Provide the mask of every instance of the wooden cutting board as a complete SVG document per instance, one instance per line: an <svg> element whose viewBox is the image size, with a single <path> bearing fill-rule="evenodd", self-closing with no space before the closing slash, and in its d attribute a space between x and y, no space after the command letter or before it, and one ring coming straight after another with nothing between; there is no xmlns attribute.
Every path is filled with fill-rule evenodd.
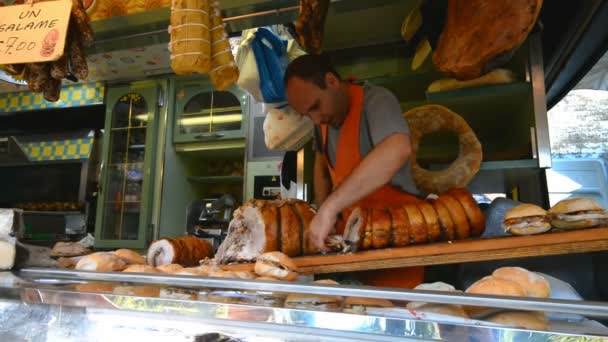
<svg viewBox="0 0 608 342"><path fill-rule="evenodd" d="M345 272L402 267L458 263L528 257L580 253L608 250L608 228L595 228L591 229L549 233L530 236L517 236L436 243L397 248L379 249L346 254L330 254L297 257L293 259L303 274L316 274ZM253 264L222 266L225 270L253 270Z"/></svg>

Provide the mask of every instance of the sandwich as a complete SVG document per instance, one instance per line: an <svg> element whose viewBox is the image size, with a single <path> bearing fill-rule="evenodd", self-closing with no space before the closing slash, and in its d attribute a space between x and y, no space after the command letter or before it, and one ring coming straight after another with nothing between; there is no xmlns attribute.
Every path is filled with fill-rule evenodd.
<svg viewBox="0 0 608 342"><path fill-rule="evenodd" d="M280 252L270 252L260 255L257 259L254 270L257 275L276 278L282 280L295 281L298 275L297 271L297 267L291 258Z"/></svg>
<svg viewBox="0 0 608 342"><path fill-rule="evenodd" d="M338 296L317 295L313 294L294 293L287 296L285 303L285 307L294 309L311 310L332 311L336 311L340 310L342 302L342 297Z"/></svg>
<svg viewBox="0 0 608 342"><path fill-rule="evenodd" d="M354 297L347 297L344 302L343 312L347 313L360 314L366 314L368 308L389 308L394 307L393 303L389 300L372 298Z"/></svg>
<svg viewBox="0 0 608 342"><path fill-rule="evenodd" d="M503 221L502 226L505 232L515 235L531 235L545 232L551 229L551 225L547 216L547 212L545 210L538 206L530 204L522 204L511 209L506 212Z"/></svg>
<svg viewBox="0 0 608 342"><path fill-rule="evenodd" d="M420 313L431 313L452 316L464 318L468 318L468 315L461 305L443 304L419 302L409 302L406 307L408 310ZM436 282L434 283L427 283L421 284L415 287L414 290L449 292L460 293L461 291L455 289L452 285L441 282Z"/></svg>
<svg viewBox="0 0 608 342"><path fill-rule="evenodd" d="M336 311L340 310L344 298L340 296L319 295L300 293L294 293L287 296L284 307L289 308L307 310ZM330 279L325 279L314 281L313 284L329 285L339 285L338 283Z"/></svg>
<svg viewBox="0 0 608 342"><path fill-rule="evenodd" d="M606 224L608 221L608 214L602 206L592 199L588 198L576 198L572 199L562 200L552 207L548 212L550 220L552 226L559 229L575 229L588 228Z"/></svg>

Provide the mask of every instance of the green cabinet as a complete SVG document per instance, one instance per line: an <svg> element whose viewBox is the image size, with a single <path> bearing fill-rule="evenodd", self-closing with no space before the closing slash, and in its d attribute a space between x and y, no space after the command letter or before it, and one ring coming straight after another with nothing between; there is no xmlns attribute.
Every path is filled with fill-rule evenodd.
<svg viewBox="0 0 608 342"><path fill-rule="evenodd" d="M244 139L245 135L246 118L244 114L248 112L248 97L246 93L234 86L225 91L218 91L206 79L177 81L175 93L174 143L193 143L216 142L238 139Z"/></svg>
<svg viewBox="0 0 608 342"><path fill-rule="evenodd" d="M145 248L148 231L151 226L151 212L154 165L159 106L160 85L155 82L140 82L126 86L107 89L106 114L103 148L104 153L98 202L95 236L96 240L95 245L100 248Z"/></svg>

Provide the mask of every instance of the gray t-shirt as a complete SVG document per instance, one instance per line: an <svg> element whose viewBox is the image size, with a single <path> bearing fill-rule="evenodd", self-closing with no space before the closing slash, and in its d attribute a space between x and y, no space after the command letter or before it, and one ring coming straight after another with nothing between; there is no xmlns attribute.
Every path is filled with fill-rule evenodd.
<svg viewBox="0 0 608 342"><path fill-rule="evenodd" d="M381 87L365 84L364 87L364 97L363 110L360 125L359 147L363 158L377 145L390 135L396 133L402 133L409 134L409 128L406 121L403 116L400 105L396 97L388 90ZM392 179L390 183L397 188L406 192L417 195L419 191L415 185L411 173L409 158L408 160ZM329 161L333 165L335 165L337 144L341 128L335 128L328 125L328 138L327 145ZM315 150L322 152L320 128L316 125L314 134L315 141L314 146Z"/></svg>

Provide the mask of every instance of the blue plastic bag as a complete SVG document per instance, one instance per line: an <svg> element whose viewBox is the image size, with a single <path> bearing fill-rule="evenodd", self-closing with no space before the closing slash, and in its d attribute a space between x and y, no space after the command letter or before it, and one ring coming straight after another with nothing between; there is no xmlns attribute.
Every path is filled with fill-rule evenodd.
<svg viewBox="0 0 608 342"><path fill-rule="evenodd" d="M263 99L265 103L273 103L286 101L285 89L283 81L284 74L288 63L287 50L287 41L282 39L271 31L265 28L259 28L256 33L251 45L256 61L258 68L260 80L260 87Z"/></svg>

